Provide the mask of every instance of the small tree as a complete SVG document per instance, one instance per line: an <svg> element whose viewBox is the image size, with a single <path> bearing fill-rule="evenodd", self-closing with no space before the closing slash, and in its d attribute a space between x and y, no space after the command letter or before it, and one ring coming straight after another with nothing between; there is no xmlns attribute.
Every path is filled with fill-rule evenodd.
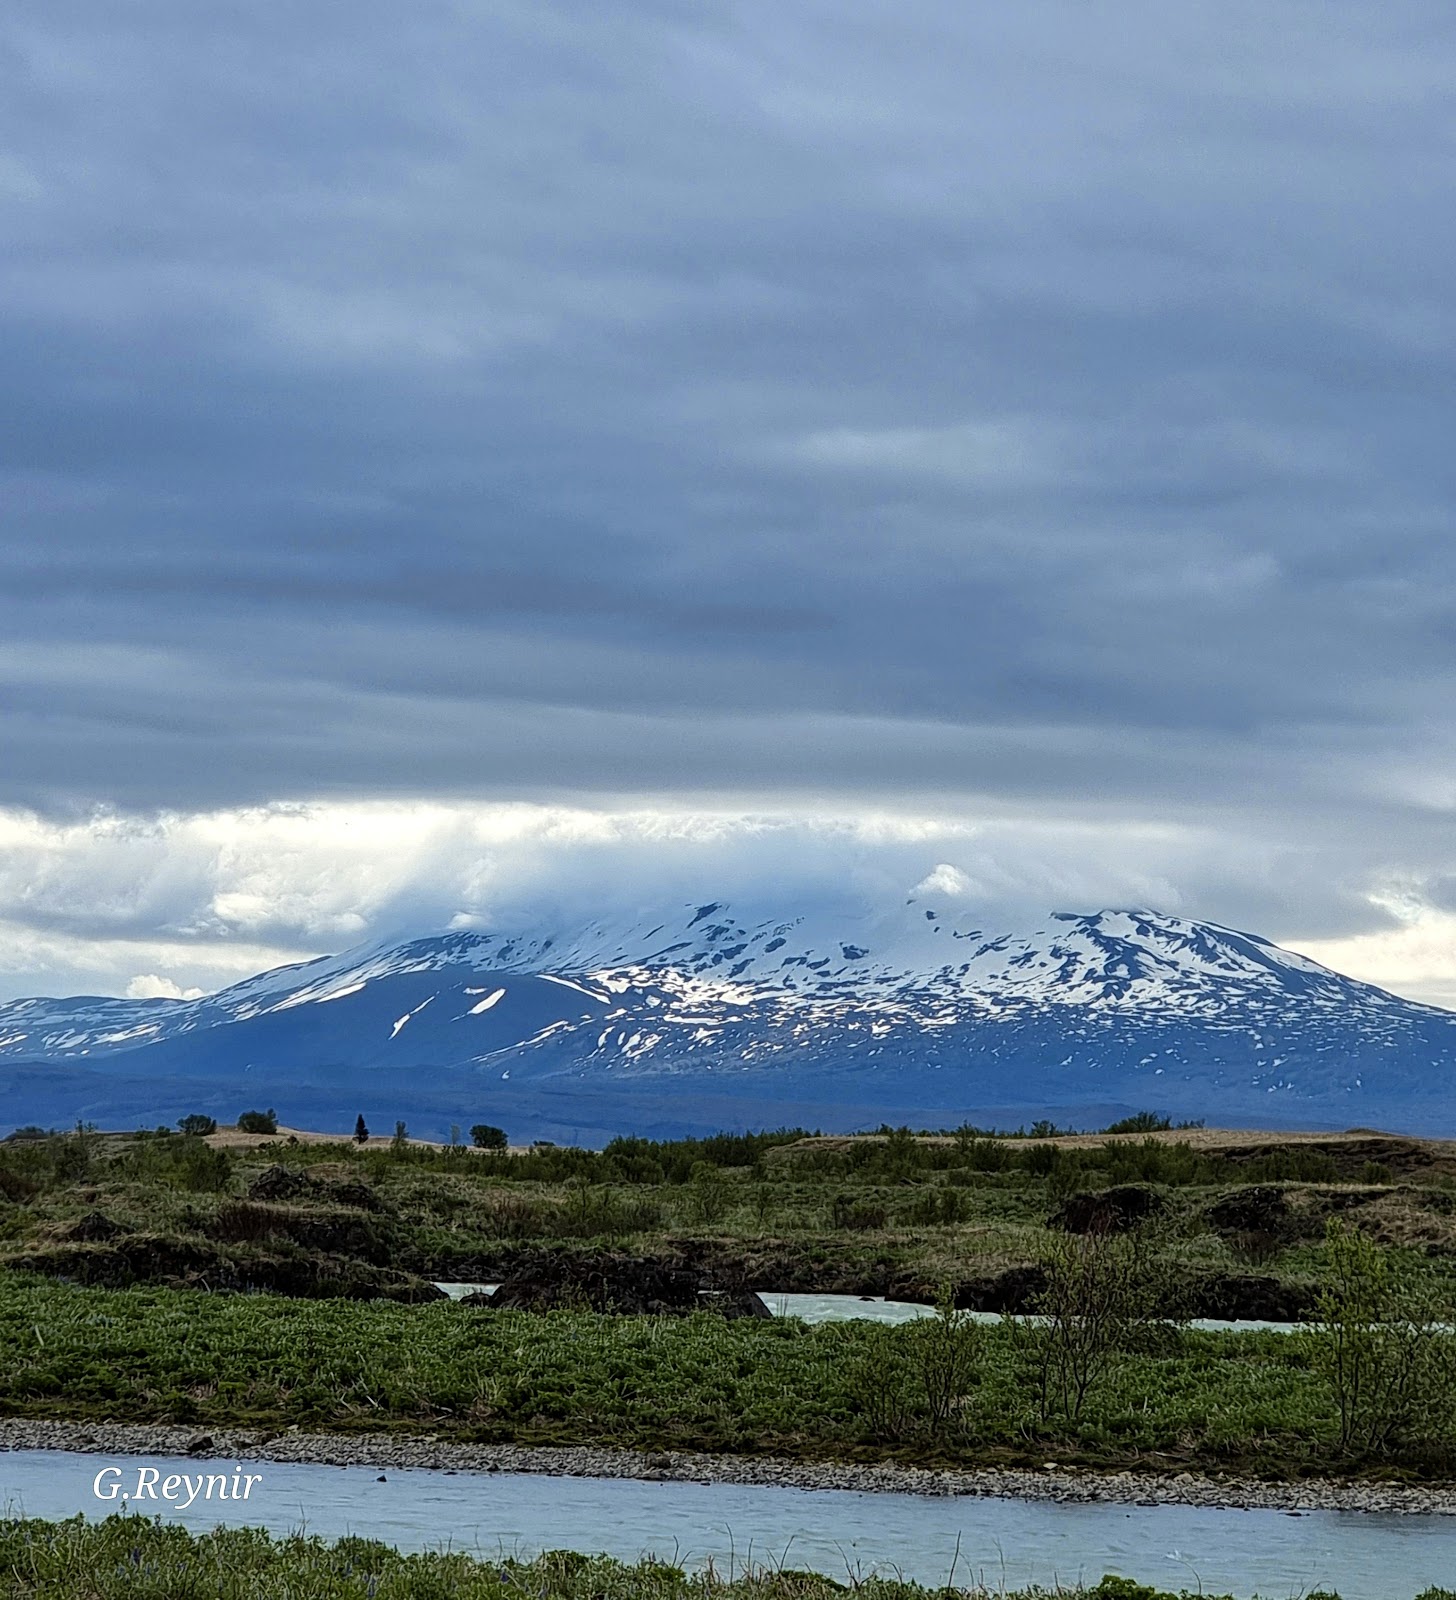
<svg viewBox="0 0 1456 1600"><path fill-rule="evenodd" d="M476 1124L471 1127L470 1132L472 1142L475 1148L490 1150L505 1150L508 1146L506 1133L501 1128L486 1124Z"/></svg>
<svg viewBox="0 0 1456 1600"><path fill-rule="evenodd" d="M356 1119L356 1124L353 1137L355 1142L361 1145L365 1144L371 1136L364 1118L361 1113Z"/></svg>
<svg viewBox="0 0 1456 1600"><path fill-rule="evenodd" d="M254 1110L246 1111L238 1117L237 1126L240 1131L248 1133L266 1135L276 1135L278 1131L277 1113L271 1108L264 1112Z"/></svg>
<svg viewBox="0 0 1456 1600"><path fill-rule="evenodd" d="M1314 1363L1333 1389L1338 1421L1338 1447L1352 1456L1386 1456L1403 1445L1431 1436L1446 1425L1456 1396L1456 1350L1441 1321L1441 1308L1430 1293L1401 1279L1388 1255L1368 1238L1333 1216L1326 1225L1327 1265L1312 1331Z"/></svg>
<svg viewBox="0 0 1456 1600"><path fill-rule="evenodd" d="M178 1126L182 1134L203 1137L213 1134L217 1131L217 1123L214 1117L199 1113L193 1113L178 1119Z"/></svg>
<svg viewBox="0 0 1456 1600"><path fill-rule="evenodd" d="M914 1321L906 1331L910 1340L912 1369L924 1396L928 1420L933 1433L940 1434L955 1420L973 1382L980 1352L980 1331L969 1312L955 1307L953 1286L946 1282L939 1291L934 1316Z"/></svg>
<svg viewBox="0 0 1456 1600"><path fill-rule="evenodd" d="M391 1143L391 1149L394 1154L402 1156L408 1149L408 1138L406 1125L403 1120L397 1120L393 1137Z"/></svg>
<svg viewBox="0 0 1456 1600"><path fill-rule="evenodd" d="M712 1163L702 1160L694 1162L686 1190L688 1216L696 1223L711 1226L721 1221L729 1209L733 1198L730 1186L720 1169Z"/></svg>
<svg viewBox="0 0 1456 1600"><path fill-rule="evenodd" d="M1089 1394L1141 1331L1160 1321L1182 1321L1180 1297L1168 1271L1154 1259L1151 1229L1144 1227L1125 1234L1098 1232L1060 1237L1051 1244L1043 1263L1048 1281L1032 1306L1041 1315L1036 1322L1011 1324L1013 1337L1030 1360L1030 1373L1043 1421L1059 1415L1073 1422L1079 1418Z"/></svg>
<svg viewBox="0 0 1456 1600"><path fill-rule="evenodd" d="M954 1429L963 1429L962 1409L975 1382L982 1336L970 1313L955 1307L952 1287L947 1284L940 1289L934 1316L919 1319L903 1327L867 1329L868 1337L848 1366L846 1378L850 1403L861 1417L867 1433L877 1440L900 1440L918 1431L943 1439Z"/></svg>

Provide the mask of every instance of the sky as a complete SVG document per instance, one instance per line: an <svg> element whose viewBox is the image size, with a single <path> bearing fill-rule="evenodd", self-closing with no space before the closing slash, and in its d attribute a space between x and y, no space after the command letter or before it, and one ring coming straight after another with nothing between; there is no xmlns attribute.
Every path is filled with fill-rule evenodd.
<svg viewBox="0 0 1456 1600"><path fill-rule="evenodd" d="M291 5L11 0L0 27L0 993L183 993L398 928L540 904L570 917L610 899L898 894L944 864L990 916L1135 904L1251 929L1398 992L1456 1006L1456 387L1456 16L1447 5L963 3L770 0Z"/></svg>

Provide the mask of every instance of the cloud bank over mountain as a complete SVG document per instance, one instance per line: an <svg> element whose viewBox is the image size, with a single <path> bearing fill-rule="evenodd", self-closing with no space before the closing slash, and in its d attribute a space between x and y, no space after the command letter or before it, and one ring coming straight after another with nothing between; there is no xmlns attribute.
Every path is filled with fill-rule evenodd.
<svg viewBox="0 0 1456 1600"><path fill-rule="evenodd" d="M1440 1004L1445 931L1421 902L1361 898L1358 874L1340 879L1332 850L1165 824L1030 818L1021 813L959 821L886 812L815 816L466 804L372 802L277 806L144 820L113 816L64 825L13 812L0 818L0 997L79 992L181 997L196 988L210 990L270 966L398 934L651 913L716 896L766 916L844 913L918 893L938 893L994 925L1017 926L1049 910L1136 906L1269 930L1320 959L1350 951L1340 969ZM1380 965L1390 947L1407 963L1393 974ZM1359 945L1360 928L1379 928L1370 946Z"/></svg>

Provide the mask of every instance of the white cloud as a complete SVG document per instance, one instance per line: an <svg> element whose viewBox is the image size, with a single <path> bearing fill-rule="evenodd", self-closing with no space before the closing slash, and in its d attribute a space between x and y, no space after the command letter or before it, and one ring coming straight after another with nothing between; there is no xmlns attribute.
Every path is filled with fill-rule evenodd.
<svg viewBox="0 0 1456 1600"><path fill-rule="evenodd" d="M958 815L823 810L599 809L514 803L364 801L299 803L139 818L106 814L64 825L17 811L0 811L0 995L87 993L181 996L224 986L260 970L395 933L640 913L714 897L766 914L854 907L917 893L951 894L993 925L1015 928L1052 911L1141 906L1240 926L1291 945L1345 972L1436 1003L1456 997L1456 917L1429 909L1419 890L1339 872L1335 848L1314 834L1293 842L1123 816L981 809Z"/></svg>
<svg viewBox="0 0 1456 1600"><path fill-rule="evenodd" d="M136 999L162 998L178 1000L187 1000L200 998L204 992L201 988L195 987L184 989L172 979L154 974L139 974L126 985L125 997Z"/></svg>
<svg viewBox="0 0 1456 1600"><path fill-rule="evenodd" d="M959 898L968 897L975 885L961 870L947 863L941 863L915 886L914 892L918 895L936 893Z"/></svg>

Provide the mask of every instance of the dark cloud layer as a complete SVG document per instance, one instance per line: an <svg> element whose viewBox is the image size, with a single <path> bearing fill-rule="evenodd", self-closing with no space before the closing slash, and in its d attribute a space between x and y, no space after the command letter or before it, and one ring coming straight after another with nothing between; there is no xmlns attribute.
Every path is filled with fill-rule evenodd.
<svg viewBox="0 0 1456 1600"><path fill-rule="evenodd" d="M1169 817L1275 838L1318 837L1344 905L1371 873L1451 874L1456 541L1452 539L1456 21L1446 7L955 5L449 3L285 7L18 0L0 26L0 801L65 817L94 805L186 811L318 794L888 803L952 813L979 805Z"/></svg>

